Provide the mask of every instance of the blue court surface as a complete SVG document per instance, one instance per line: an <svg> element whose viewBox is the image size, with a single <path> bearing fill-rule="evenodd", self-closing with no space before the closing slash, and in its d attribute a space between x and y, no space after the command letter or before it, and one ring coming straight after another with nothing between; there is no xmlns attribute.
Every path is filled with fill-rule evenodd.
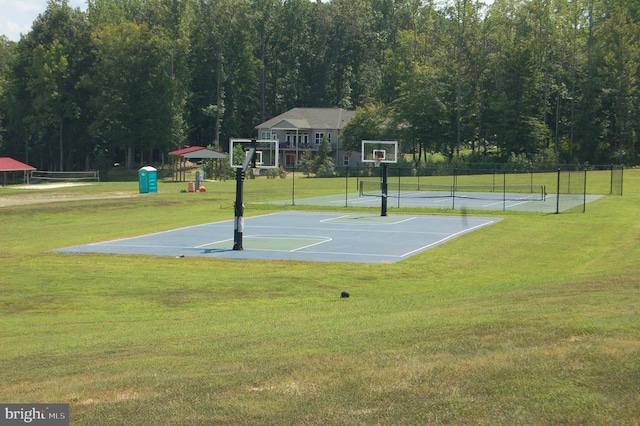
<svg viewBox="0 0 640 426"><path fill-rule="evenodd" d="M330 262L389 263L399 261L460 236L498 222L500 218L465 216L391 215L296 212L281 212L244 218L242 249L234 251L234 220L198 225L129 238L63 248L54 251L64 253L104 253L122 255L142 255L182 257L206 257L228 259L292 260L305 261Z"/></svg>

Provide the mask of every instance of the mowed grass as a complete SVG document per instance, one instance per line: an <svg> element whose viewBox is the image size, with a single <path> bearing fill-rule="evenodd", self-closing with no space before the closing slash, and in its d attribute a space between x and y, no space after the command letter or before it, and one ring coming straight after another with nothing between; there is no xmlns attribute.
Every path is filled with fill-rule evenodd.
<svg viewBox="0 0 640 426"><path fill-rule="evenodd" d="M107 183L34 192L2 187L0 196L46 198L44 203L0 207L0 402L69 402L72 425L228 425L495 424L638 424L640 404L640 170L626 170L624 197L609 196L588 205L587 212L555 215L493 212L477 214L503 217L502 221L395 264L320 263L284 261L233 261L216 259L99 255L68 255L49 252L54 248L132 236L190 225L232 219L235 181L207 183L207 193L183 194L184 183L160 182L158 194L138 194L137 183ZM247 180L245 187L246 216L302 206L279 207L251 203L290 197L295 184L296 196L339 193L356 182L343 179L305 179ZM340 299L342 289L351 292L350 299Z"/></svg>

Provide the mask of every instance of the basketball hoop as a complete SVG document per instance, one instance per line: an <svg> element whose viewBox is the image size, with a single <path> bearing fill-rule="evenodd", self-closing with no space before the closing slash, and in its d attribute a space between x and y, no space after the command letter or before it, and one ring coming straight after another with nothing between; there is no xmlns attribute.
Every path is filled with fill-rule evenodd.
<svg viewBox="0 0 640 426"><path fill-rule="evenodd" d="M375 160L375 164L374 162L375 167L380 167L380 166L382 159L381 157L376 157Z"/></svg>

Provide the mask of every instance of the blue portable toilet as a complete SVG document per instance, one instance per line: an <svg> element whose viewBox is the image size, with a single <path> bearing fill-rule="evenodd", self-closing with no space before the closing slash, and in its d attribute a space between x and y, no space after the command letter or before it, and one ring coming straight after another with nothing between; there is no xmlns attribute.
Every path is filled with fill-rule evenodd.
<svg viewBox="0 0 640 426"><path fill-rule="evenodd" d="M140 193L157 193L157 170L150 166L146 166L139 169L138 175L139 179L139 189Z"/></svg>

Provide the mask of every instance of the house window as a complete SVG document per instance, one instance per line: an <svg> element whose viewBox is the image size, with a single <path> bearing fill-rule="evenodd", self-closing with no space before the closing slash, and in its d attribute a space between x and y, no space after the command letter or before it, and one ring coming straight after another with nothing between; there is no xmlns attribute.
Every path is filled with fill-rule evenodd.
<svg viewBox="0 0 640 426"><path fill-rule="evenodd" d="M343 166L348 167L349 165L349 156L350 155L346 154L344 155L343 156Z"/></svg>
<svg viewBox="0 0 640 426"><path fill-rule="evenodd" d="M287 143L291 144L291 146L300 146L305 145L309 143L309 134L307 133L299 133L297 134L292 132L288 132L286 135L286 139ZM297 141L296 139L297 136Z"/></svg>
<svg viewBox="0 0 640 426"><path fill-rule="evenodd" d="M315 135L315 144L318 145L321 143L324 137L324 133L320 132L316 132Z"/></svg>
<svg viewBox="0 0 640 426"><path fill-rule="evenodd" d="M262 130L261 133L261 139L267 140L271 139L271 134L270 130Z"/></svg>

